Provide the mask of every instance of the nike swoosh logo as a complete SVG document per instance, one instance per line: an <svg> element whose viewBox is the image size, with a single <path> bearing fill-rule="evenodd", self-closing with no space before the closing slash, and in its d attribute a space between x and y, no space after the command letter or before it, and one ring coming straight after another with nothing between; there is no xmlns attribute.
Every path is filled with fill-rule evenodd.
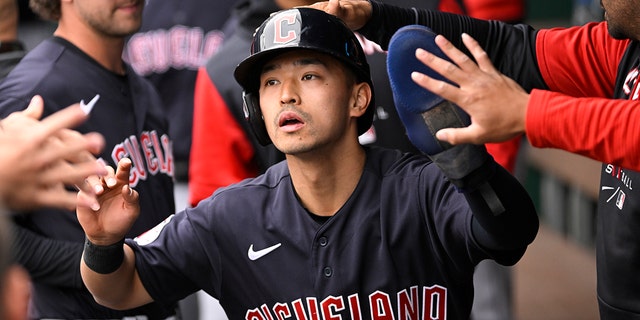
<svg viewBox="0 0 640 320"><path fill-rule="evenodd" d="M253 246L253 244L251 244L248 250L248 258L253 261L254 261L270 253L282 245L279 243L274 245L267 248L256 251L254 251Z"/></svg>
<svg viewBox="0 0 640 320"><path fill-rule="evenodd" d="M88 104L85 104L84 100L81 100L80 102L80 106L83 111L85 114L89 114L94 106L97 102L101 95L97 94L96 95Z"/></svg>

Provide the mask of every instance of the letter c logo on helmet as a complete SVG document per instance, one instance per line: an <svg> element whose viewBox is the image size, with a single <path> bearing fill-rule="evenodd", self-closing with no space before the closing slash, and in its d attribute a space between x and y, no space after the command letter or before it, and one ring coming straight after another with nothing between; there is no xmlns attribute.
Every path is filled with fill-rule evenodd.
<svg viewBox="0 0 640 320"><path fill-rule="evenodd" d="M254 133L262 145L267 145L271 143L264 126L264 122L260 111L258 93L261 69L266 62L279 55L288 51L298 49L307 49L327 54L337 59L353 70L359 81L367 82L373 90L373 84L365 54L358 40L352 31L339 19L320 10L309 8L295 8L276 12L263 22L253 35L250 56L244 59L236 68L234 74L235 79L243 87L244 113ZM358 135L366 132L371 126L373 119L374 108L368 107L366 112L358 120ZM368 106L375 106L373 96Z"/></svg>
<svg viewBox="0 0 640 320"><path fill-rule="evenodd" d="M290 13L280 16L274 23L275 28L274 33L274 37L273 44L284 44L289 42L297 38L297 32L295 28L296 14Z"/></svg>

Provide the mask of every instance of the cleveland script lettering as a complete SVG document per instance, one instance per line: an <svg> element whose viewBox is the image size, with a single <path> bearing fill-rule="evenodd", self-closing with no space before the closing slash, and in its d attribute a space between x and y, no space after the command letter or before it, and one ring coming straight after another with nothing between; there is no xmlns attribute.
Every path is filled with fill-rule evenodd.
<svg viewBox="0 0 640 320"><path fill-rule="evenodd" d="M143 131L139 138L133 135L121 143L114 146L112 153L112 158L115 163L122 159L127 157L131 159L133 164L130 179L130 183L131 187L135 187L139 180L146 180L148 174L153 175L160 173L173 177L174 173L174 167L172 147L170 138L166 134L160 135L154 130L152 131Z"/></svg>
<svg viewBox="0 0 640 320"><path fill-rule="evenodd" d="M320 301L313 297L302 299L298 299L289 303L276 303L271 307L264 305L247 311L245 320L282 320L286 319L309 320L317 320L321 319L330 320L346 319L361 320L365 319L380 320L405 319L418 320L447 320L446 311L447 288L437 285L429 287L422 287L421 293L418 286L398 292L395 297L384 292L376 291L368 296L366 305L362 304L358 294L343 296L330 296ZM363 308L369 312L362 313ZM397 306L394 311L393 305ZM392 300L396 300L395 305Z"/></svg>

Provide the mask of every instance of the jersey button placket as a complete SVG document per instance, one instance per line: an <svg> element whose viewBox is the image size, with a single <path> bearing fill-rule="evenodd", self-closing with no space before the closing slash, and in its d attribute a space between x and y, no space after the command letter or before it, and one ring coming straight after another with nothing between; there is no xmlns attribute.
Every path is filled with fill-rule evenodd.
<svg viewBox="0 0 640 320"><path fill-rule="evenodd" d="M322 271L324 276L328 278L332 276L333 275L333 271L331 267L327 266L325 266ZM327 237L323 236L318 239L318 243L320 246L321 247L325 248L328 244L328 240Z"/></svg>

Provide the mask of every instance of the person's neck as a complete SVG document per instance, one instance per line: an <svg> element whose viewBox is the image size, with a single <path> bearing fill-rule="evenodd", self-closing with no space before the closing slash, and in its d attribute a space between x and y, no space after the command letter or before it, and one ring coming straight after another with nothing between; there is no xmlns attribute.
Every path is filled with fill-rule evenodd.
<svg viewBox="0 0 640 320"><path fill-rule="evenodd" d="M307 154L303 156L287 155L287 161L293 184L298 197L304 207L312 213L321 216L332 216L340 209L349 198L358 184L364 168L366 157L364 149L359 145L355 148L351 148L346 151L315 154Z"/></svg>
<svg viewBox="0 0 640 320"><path fill-rule="evenodd" d="M105 68L119 75L124 75L126 71L122 57L122 53L125 42L125 38L109 37L101 36L85 28L76 28L75 31L61 23L55 31L53 35L66 39L95 60Z"/></svg>

